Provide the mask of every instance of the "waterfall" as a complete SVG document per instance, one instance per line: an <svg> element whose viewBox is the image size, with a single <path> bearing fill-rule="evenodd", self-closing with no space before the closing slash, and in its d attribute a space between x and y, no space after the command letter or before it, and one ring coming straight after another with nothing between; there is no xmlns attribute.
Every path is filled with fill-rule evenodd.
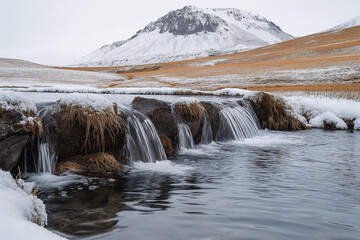
<svg viewBox="0 0 360 240"><path fill-rule="evenodd" d="M127 131L126 136L127 144L127 148L129 156L129 160L132 162L136 161L151 162L156 162L156 160L166 160L167 158L164 149L157 132L152 122L144 115L138 112L125 111L129 115L127 119Z"/></svg>
<svg viewBox="0 0 360 240"><path fill-rule="evenodd" d="M47 117L50 111L51 107L52 106L47 106L43 108L36 114L43 120L43 130L41 136L41 137L38 141L38 153L37 158L38 160L36 166L36 172L39 173L48 173L46 172L52 173L54 172L56 164L56 155L54 147L53 148L50 132L50 126L49 121L51 120Z"/></svg>
<svg viewBox="0 0 360 240"><path fill-rule="evenodd" d="M205 116L203 122L202 134L201 141L202 144L208 144L212 142L213 140L213 134L212 129L207 116Z"/></svg>
<svg viewBox="0 0 360 240"><path fill-rule="evenodd" d="M243 140L246 138L251 138L259 135L259 131L257 118L254 118L253 114L247 109L235 103L230 104L222 106L224 107L219 111L220 117L220 123L219 130L215 139L219 141L234 140Z"/></svg>
<svg viewBox="0 0 360 240"><path fill-rule="evenodd" d="M188 125L183 123L179 123L178 125L179 135L179 147L182 148L190 149L194 148L194 142L193 138L192 133Z"/></svg>

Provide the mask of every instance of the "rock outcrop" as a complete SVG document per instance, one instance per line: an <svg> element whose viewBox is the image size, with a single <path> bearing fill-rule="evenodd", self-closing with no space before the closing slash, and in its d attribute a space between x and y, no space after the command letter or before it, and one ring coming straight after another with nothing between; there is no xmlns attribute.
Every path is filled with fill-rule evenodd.
<svg viewBox="0 0 360 240"><path fill-rule="evenodd" d="M11 170L17 163L20 157L22 152L30 139L32 139L40 135L42 130L42 126L41 119L38 118L35 113L36 109L33 105L28 103L24 104L21 98L16 99L16 96L8 96L3 93L0 97L0 169L7 171ZM28 108L26 104L31 105Z"/></svg>

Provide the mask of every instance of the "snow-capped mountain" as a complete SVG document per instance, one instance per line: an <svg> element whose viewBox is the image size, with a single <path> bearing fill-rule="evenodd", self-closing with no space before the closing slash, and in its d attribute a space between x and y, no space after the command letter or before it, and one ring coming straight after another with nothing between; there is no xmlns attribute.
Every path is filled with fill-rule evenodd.
<svg viewBox="0 0 360 240"><path fill-rule="evenodd" d="M336 30L343 29L356 26L360 25L360 16L358 16L354 18L347 21L332 28L327 31Z"/></svg>
<svg viewBox="0 0 360 240"><path fill-rule="evenodd" d="M263 46L291 39L294 37L284 32L274 23L259 15L236 9L202 9L191 6L187 6L183 8L168 13L168 14L149 24L143 29L127 40L115 42L104 46L77 61L74 65L81 66L116 66L133 65L182 60L236 52Z"/></svg>

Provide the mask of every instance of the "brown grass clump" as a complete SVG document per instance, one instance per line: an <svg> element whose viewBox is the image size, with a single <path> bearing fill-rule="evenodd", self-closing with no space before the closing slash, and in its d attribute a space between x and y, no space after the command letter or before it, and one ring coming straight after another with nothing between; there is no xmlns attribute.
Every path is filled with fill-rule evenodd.
<svg viewBox="0 0 360 240"><path fill-rule="evenodd" d="M168 137L163 134L159 134L159 137L162 144L164 148L165 152L168 158L169 157L172 155L173 151L173 145L171 141Z"/></svg>
<svg viewBox="0 0 360 240"><path fill-rule="evenodd" d="M87 154L88 149L92 150L96 149L100 152L105 152L105 134L108 134L114 144L116 135L120 133L122 129L123 124L123 120L118 116L116 103L114 106L114 111L108 110L96 111L90 108L88 109L84 109L77 106L70 105L61 105L61 110L60 115L62 115L63 120L72 126L77 123L85 129L85 140L82 148L84 149Z"/></svg>
<svg viewBox="0 0 360 240"><path fill-rule="evenodd" d="M111 155L107 153L95 153L93 154L83 155L79 155L72 157L67 161L58 163L56 169L58 173L62 173L66 171L73 171L81 173L99 173L114 172L118 171L122 169L122 165Z"/></svg>
<svg viewBox="0 0 360 240"><path fill-rule="evenodd" d="M274 130L291 130L289 131L305 129L307 127L303 123L298 120L293 114L290 106L286 104L286 102L282 99L269 94L261 92L255 97L250 100L255 113L257 115L261 128L266 128Z"/></svg>
<svg viewBox="0 0 360 240"><path fill-rule="evenodd" d="M205 109L203 105L199 102L193 102L189 103L185 102L177 102L174 108L176 113L177 113L186 121L193 121L200 120L202 119L205 112Z"/></svg>

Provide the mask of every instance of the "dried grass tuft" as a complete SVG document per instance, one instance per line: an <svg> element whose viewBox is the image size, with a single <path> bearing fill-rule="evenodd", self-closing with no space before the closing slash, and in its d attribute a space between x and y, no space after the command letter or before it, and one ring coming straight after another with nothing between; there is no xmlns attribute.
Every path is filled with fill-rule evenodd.
<svg viewBox="0 0 360 240"><path fill-rule="evenodd" d="M85 128L85 140L82 148L87 153L89 149L101 152L105 152L105 134L107 133L114 144L115 141L115 137L122 131L123 121L118 115L117 111L117 107L118 106L114 105L114 111L109 110L97 111L90 108L88 109L84 109L77 106L70 105L61 105L61 113L63 120L72 126L76 123Z"/></svg>
<svg viewBox="0 0 360 240"><path fill-rule="evenodd" d="M57 172L62 173L67 171L71 171L83 173L100 173L113 172L121 170L122 166L113 156L107 153L93 153L95 154L83 155L78 155L73 157L67 161L58 163L57 166Z"/></svg>
<svg viewBox="0 0 360 240"><path fill-rule="evenodd" d="M250 100L253 108L258 118L261 128L266 128L274 130L289 130L291 131L304 129L307 127L295 117L290 107L282 98L276 97L267 93L262 93L254 98Z"/></svg>
<svg viewBox="0 0 360 240"><path fill-rule="evenodd" d="M203 105L199 102L193 102L189 103L183 102L180 102L176 103L174 108L176 112L177 113L186 121L191 121L200 120L203 118L205 111L205 109Z"/></svg>

